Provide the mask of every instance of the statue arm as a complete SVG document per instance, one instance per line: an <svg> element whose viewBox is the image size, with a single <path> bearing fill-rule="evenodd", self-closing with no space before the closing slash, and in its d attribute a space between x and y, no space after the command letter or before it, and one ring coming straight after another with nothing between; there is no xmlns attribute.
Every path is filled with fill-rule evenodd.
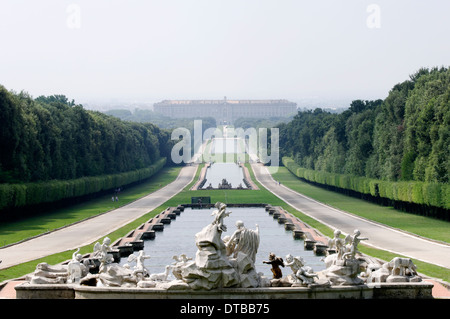
<svg viewBox="0 0 450 319"><path fill-rule="evenodd" d="M227 243L227 246L233 244L235 241L237 237L238 231L237 229L232 235Z"/></svg>
<svg viewBox="0 0 450 319"><path fill-rule="evenodd" d="M72 255L72 259L76 259L76 256L77 254L80 250L80 248L78 248Z"/></svg>

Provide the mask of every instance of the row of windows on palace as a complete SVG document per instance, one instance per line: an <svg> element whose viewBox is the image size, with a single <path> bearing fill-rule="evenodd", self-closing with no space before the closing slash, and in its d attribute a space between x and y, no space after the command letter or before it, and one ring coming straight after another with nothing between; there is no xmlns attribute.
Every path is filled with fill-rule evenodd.
<svg viewBox="0 0 450 319"><path fill-rule="evenodd" d="M219 108L210 106L206 107L204 106L200 107L190 106L169 106L155 107L155 111L164 115L171 117L183 117L212 116L214 117L219 115L224 116L232 116L233 118L253 116L263 117L268 116L290 116L296 112L296 107L288 106L260 106L250 107L250 108L242 106L234 108Z"/></svg>

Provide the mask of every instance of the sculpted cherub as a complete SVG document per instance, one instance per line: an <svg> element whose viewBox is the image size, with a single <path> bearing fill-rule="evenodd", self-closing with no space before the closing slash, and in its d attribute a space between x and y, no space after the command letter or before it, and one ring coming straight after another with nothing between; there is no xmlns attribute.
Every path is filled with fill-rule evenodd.
<svg viewBox="0 0 450 319"><path fill-rule="evenodd" d="M277 257L274 253L270 253L269 256L269 261L263 261L263 263L272 265L271 271L272 271L274 280L275 279L279 279L282 278L282 272L280 268L278 267L280 266L284 267L285 266L282 258L281 257Z"/></svg>
<svg viewBox="0 0 450 319"><path fill-rule="evenodd" d="M212 223L213 224L217 224L218 229L221 231L225 232L227 231L227 227L223 223L224 218L230 215L232 211L227 212L226 209L226 205L223 203L217 202L215 205L216 209L217 207L218 209L213 211L212 215L216 217L214 219Z"/></svg>
<svg viewBox="0 0 450 319"><path fill-rule="evenodd" d="M318 275L314 273L313 272L312 268L308 266L305 266L304 261L301 257L294 257L290 254L289 253L286 257L286 261L285 265L291 268L293 272L293 280L296 282L300 282L304 284L309 284L314 283L314 277L318 278Z"/></svg>
<svg viewBox="0 0 450 319"><path fill-rule="evenodd" d="M357 228L356 230L354 230L353 236L348 235L346 238L346 241L350 241L349 245L347 245L347 251L343 254L342 259L354 259L357 252L358 254L359 252L357 249L358 244L363 240L368 240L368 238L360 238L360 232Z"/></svg>

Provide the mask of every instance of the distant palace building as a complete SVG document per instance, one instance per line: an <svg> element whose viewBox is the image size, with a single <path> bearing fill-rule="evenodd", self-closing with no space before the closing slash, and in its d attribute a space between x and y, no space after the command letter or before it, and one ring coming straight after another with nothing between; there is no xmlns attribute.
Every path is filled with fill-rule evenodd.
<svg viewBox="0 0 450 319"><path fill-rule="evenodd" d="M166 116L173 118L191 118L212 117L216 119L217 124L232 124L237 118L258 118L287 117L297 113L297 104L286 100L227 100L226 97L222 100L166 100L154 104L154 111Z"/></svg>

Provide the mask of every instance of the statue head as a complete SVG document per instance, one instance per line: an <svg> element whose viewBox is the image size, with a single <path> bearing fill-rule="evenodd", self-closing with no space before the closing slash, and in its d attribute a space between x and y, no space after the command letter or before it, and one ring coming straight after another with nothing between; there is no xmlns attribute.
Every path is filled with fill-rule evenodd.
<svg viewBox="0 0 450 319"><path fill-rule="evenodd" d="M185 254L181 254L180 256L180 260L185 261L189 260L188 259L186 255Z"/></svg>
<svg viewBox="0 0 450 319"><path fill-rule="evenodd" d="M337 229L334 231L334 235L335 237L339 237L341 233L341 231Z"/></svg>
<svg viewBox="0 0 450 319"><path fill-rule="evenodd" d="M286 255L286 261L288 262L292 262L293 258L294 257L290 254Z"/></svg>
<svg viewBox="0 0 450 319"><path fill-rule="evenodd" d="M48 263L44 262L41 263L39 263L36 267L36 268L41 270L50 268L48 267Z"/></svg>
<svg viewBox="0 0 450 319"><path fill-rule="evenodd" d="M236 223L236 227L239 228L245 227L244 226L244 225L243 221L239 220L237 220Z"/></svg>

